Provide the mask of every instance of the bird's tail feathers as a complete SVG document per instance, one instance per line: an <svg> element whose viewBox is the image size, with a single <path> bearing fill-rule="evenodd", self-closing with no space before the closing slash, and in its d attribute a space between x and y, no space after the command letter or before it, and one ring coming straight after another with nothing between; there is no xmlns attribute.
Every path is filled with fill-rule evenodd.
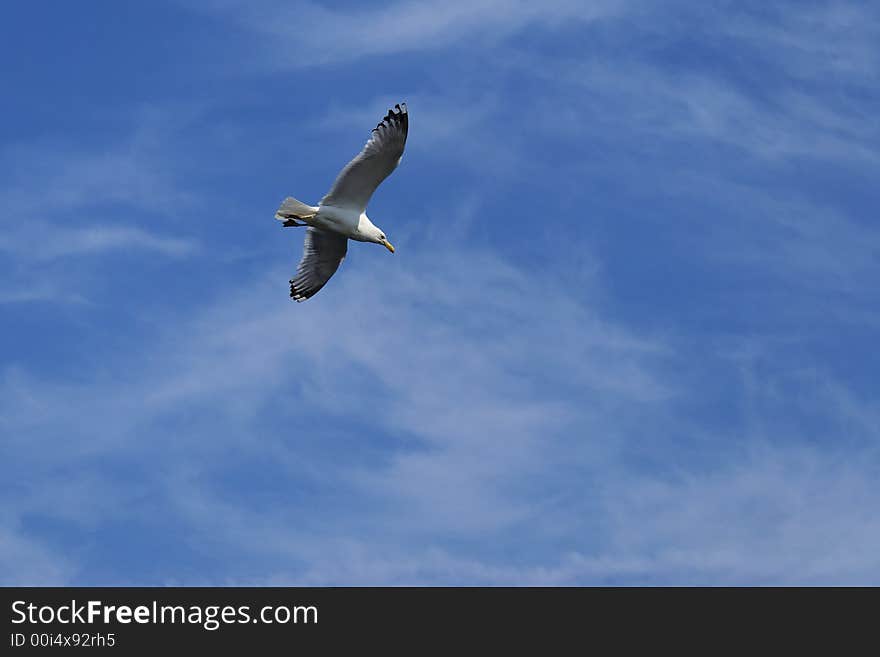
<svg viewBox="0 0 880 657"><path fill-rule="evenodd" d="M291 197L287 197L282 203L275 215L276 219L283 222L284 226L298 226L307 225L307 220L313 218L318 211L317 207L311 206Z"/></svg>

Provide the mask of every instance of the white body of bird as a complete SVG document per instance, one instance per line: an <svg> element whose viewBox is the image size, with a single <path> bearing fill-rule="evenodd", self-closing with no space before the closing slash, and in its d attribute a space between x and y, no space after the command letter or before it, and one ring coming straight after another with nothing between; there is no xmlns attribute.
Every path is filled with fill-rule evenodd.
<svg viewBox="0 0 880 657"><path fill-rule="evenodd" d="M321 205L314 217L307 221L309 224L345 235L349 238L357 241L381 243L385 240L384 235L380 229L372 223L365 212L360 212L356 209L340 207Z"/></svg>

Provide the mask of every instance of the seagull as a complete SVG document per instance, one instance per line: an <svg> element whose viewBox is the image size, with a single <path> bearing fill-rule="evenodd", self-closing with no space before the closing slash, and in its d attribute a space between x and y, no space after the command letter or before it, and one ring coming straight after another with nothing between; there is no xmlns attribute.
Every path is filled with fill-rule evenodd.
<svg viewBox="0 0 880 657"><path fill-rule="evenodd" d="M395 170L401 160L408 132L408 118L406 104L401 103L394 106L372 132L362 150L341 170L330 190L315 207L289 197L284 200L274 216L285 227L307 227L302 258L298 265L296 274L290 281L290 297L299 303L315 295L334 274L346 256L349 239L380 244L394 254L395 249L381 229L374 225L365 212L367 204L378 185Z"/></svg>

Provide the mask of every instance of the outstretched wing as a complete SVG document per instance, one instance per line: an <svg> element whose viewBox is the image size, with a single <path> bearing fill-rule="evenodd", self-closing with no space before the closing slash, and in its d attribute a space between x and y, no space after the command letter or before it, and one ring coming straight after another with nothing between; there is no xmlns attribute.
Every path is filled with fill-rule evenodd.
<svg viewBox="0 0 880 657"><path fill-rule="evenodd" d="M402 156L408 132L408 119L406 103L395 105L373 131L370 138L360 153L343 168L327 195L321 200L321 204L355 209L362 213L374 191L383 180L395 170Z"/></svg>
<svg viewBox="0 0 880 657"><path fill-rule="evenodd" d="M308 299L321 289L336 271L344 259L347 251L348 238L342 235L310 226L307 230L304 242L304 249L302 258L297 268L297 273L290 281L290 296L298 302Z"/></svg>

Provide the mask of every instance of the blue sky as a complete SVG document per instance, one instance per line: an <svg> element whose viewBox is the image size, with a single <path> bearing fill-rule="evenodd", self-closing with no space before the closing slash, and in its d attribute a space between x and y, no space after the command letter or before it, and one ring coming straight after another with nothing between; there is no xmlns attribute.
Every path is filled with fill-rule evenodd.
<svg viewBox="0 0 880 657"><path fill-rule="evenodd" d="M0 462L0 582L7 584L142 585L579 584L880 584L880 359L875 341L880 322L880 10L861 2L468 1L365 3L184 1L6 3L0 25L3 101L0 107ZM373 197L368 213L398 248L394 256L376 245L354 244L338 275L310 302L291 303L287 283L301 254L302 232L280 228L271 215L287 194L315 203L390 105L406 100L412 125L403 164Z"/></svg>

